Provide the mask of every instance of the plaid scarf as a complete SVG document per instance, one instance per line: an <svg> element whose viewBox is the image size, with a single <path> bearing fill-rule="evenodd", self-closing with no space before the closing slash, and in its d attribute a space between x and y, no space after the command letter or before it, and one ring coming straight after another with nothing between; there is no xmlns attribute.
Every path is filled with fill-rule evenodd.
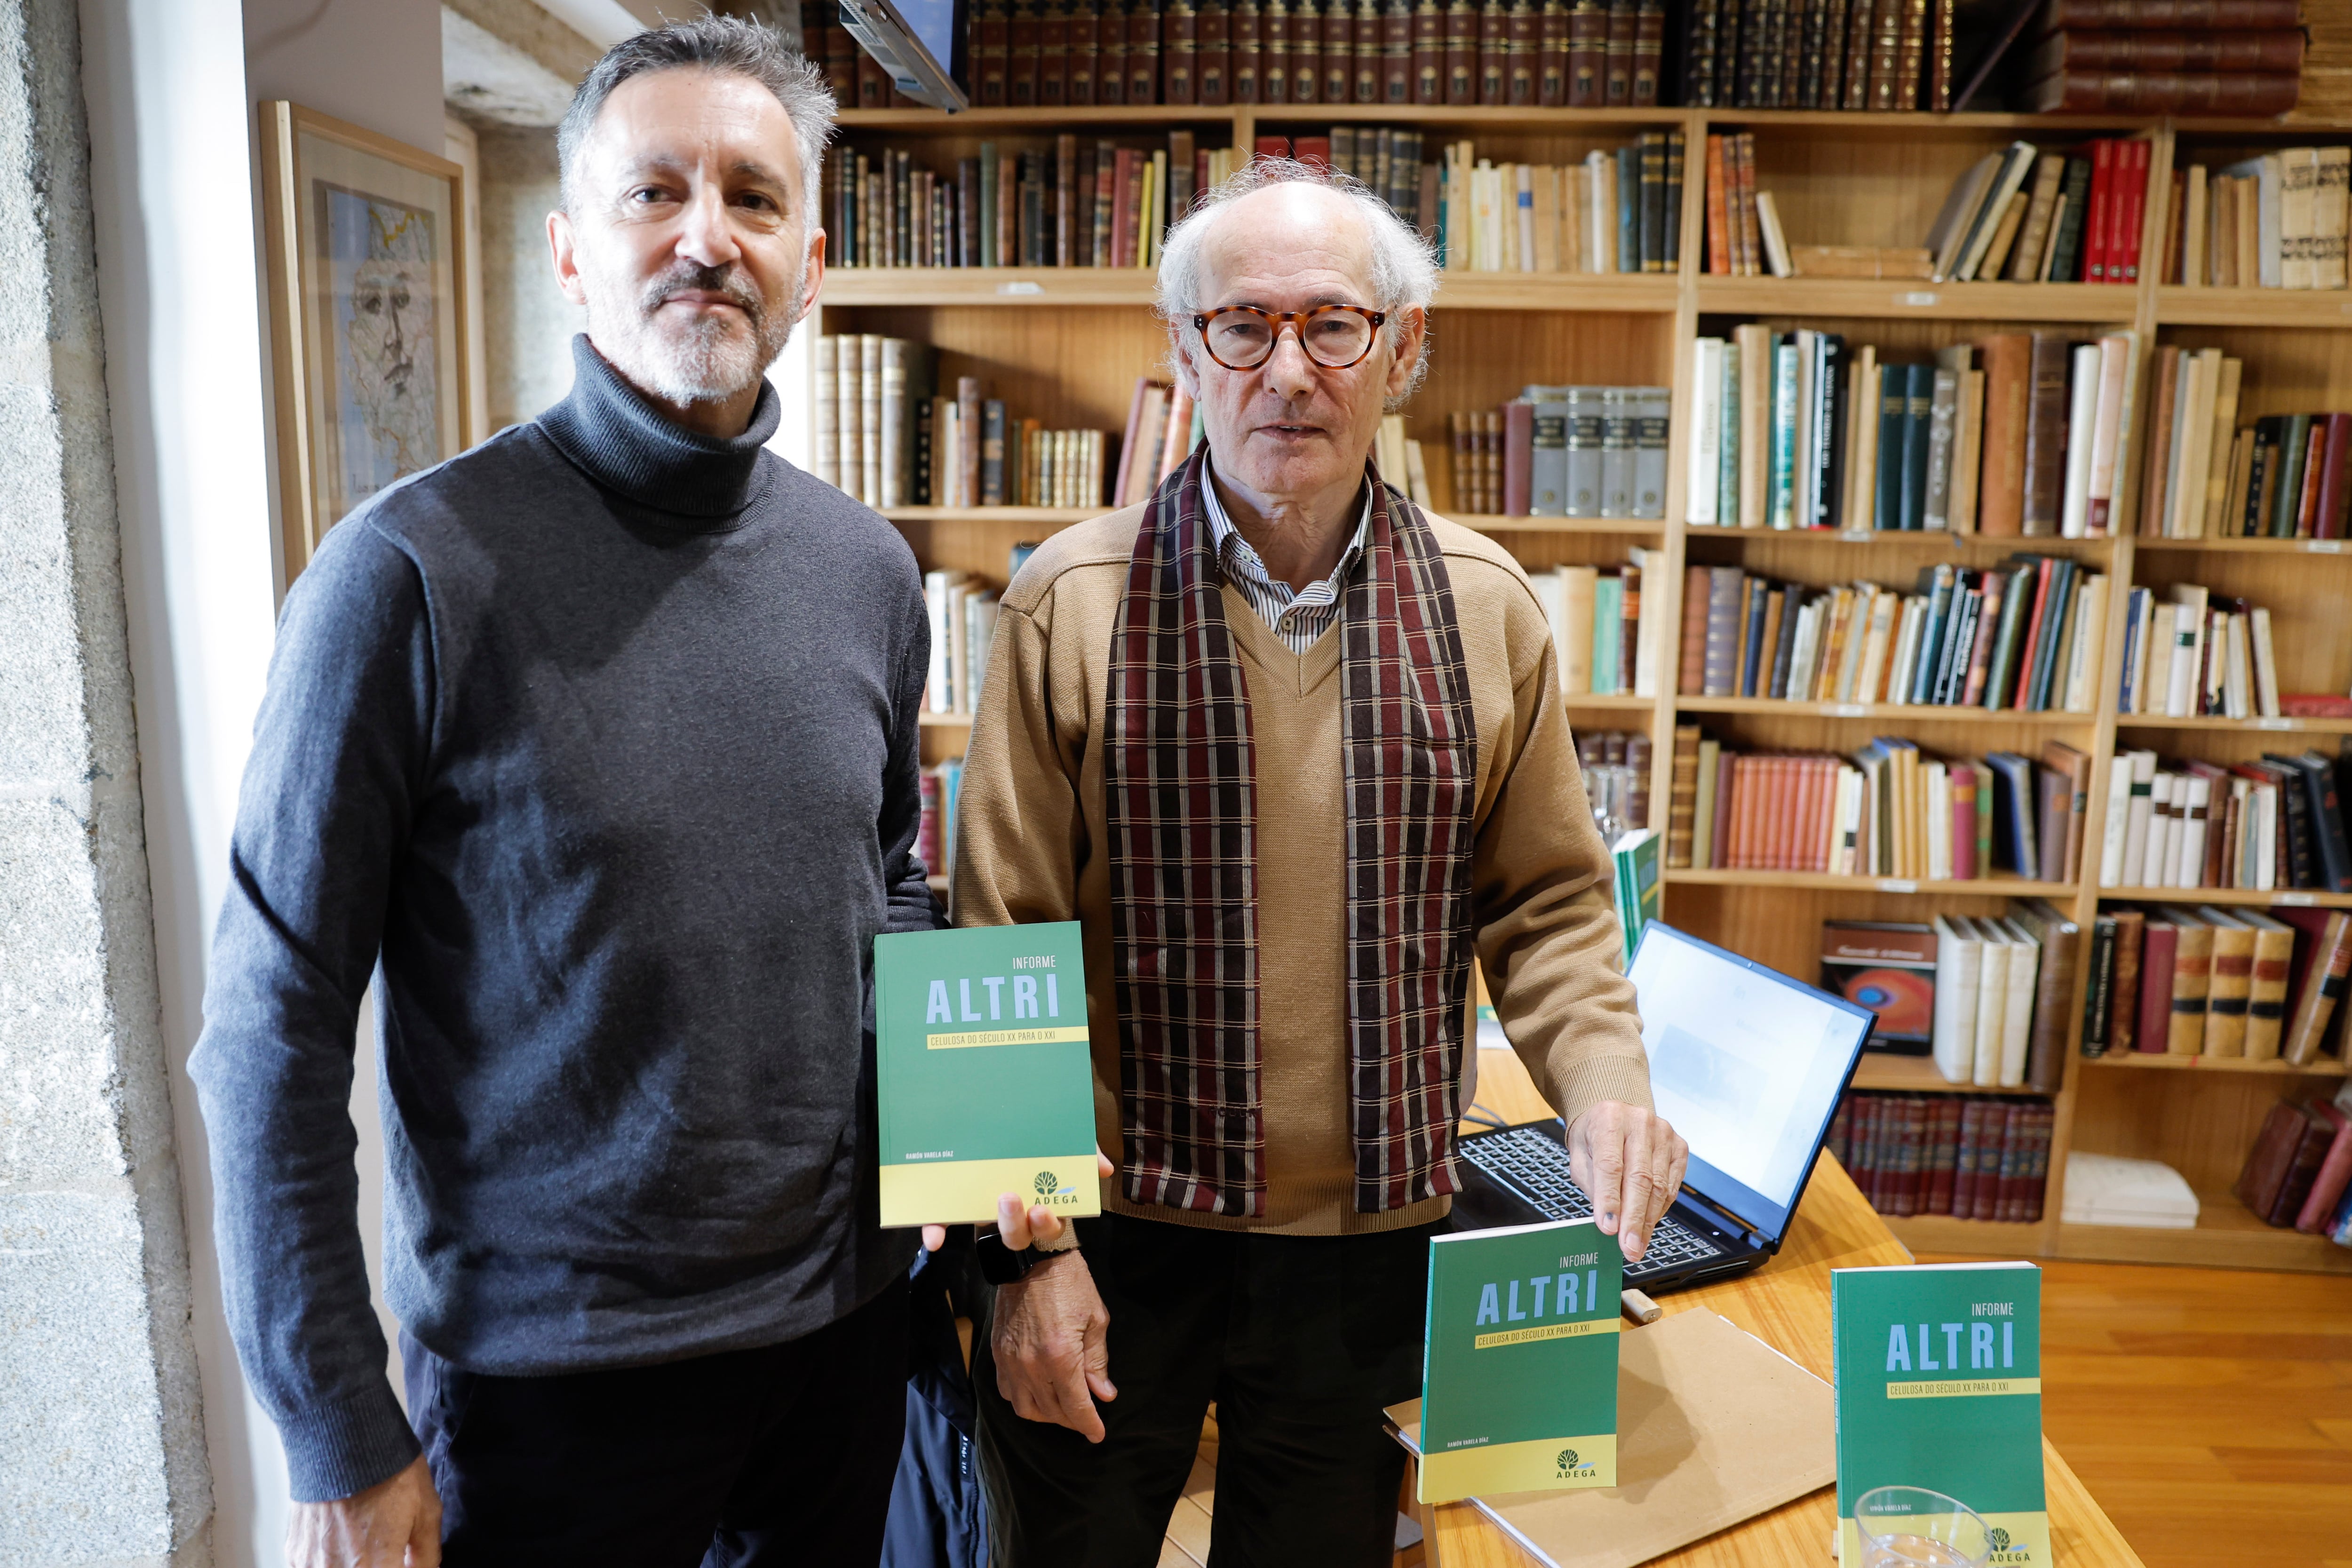
<svg viewBox="0 0 2352 1568"><path fill-rule="evenodd" d="M1114 966L1121 1036L1125 1191L1129 1202L1257 1217L1266 1205L1256 907L1255 750L1244 673L1228 627L1201 495L1209 472L1205 443L1150 500L1112 638L1105 761ZM1452 1142L1473 936L1470 887L1476 749L1465 662L1443 552L1424 518L1366 466L1373 502L1365 549L1347 584L1341 620L1350 1120L1359 1213L1385 1212L1460 1189Z"/></svg>

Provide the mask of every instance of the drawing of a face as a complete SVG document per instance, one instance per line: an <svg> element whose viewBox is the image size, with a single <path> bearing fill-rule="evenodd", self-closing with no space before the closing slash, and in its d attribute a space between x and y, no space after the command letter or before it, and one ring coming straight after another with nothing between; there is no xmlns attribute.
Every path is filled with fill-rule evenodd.
<svg viewBox="0 0 2352 1568"><path fill-rule="evenodd" d="M429 268L421 263L377 258L360 264L354 275L352 314L346 332L362 401L383 408L412 397L420 356L431 353Z"/></svg>

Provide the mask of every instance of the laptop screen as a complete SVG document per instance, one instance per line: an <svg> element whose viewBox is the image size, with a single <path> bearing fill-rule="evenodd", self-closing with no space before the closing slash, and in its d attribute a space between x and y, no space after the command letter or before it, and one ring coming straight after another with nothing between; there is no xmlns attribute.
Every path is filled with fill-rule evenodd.
<svg viewBox="0 0 2352 1568"><path fill-rule="evenodd" d="M1801 1192L1874 1019L1873 1012L1653 921L1645 928L1630 973L1637 991L1656 1110L1682 1134L1692 1149L1685 1184L1758 1227L1765 1239L1777 1243Z"/></svg>

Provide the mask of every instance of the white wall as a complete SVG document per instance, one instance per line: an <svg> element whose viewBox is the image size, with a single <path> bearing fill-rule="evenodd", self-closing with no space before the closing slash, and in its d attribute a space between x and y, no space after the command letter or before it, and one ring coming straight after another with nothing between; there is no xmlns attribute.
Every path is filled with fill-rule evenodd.
<svg viewBox="0 0 2352 1568"><path fill-rule="evenodd" d="M222 1318L205 1138L184 1063L199 1032L209 937L226 887L236 796L272 644L278 590L264 320L256 246L254 102L283 96L438 153L443 146L437 4L424 0L80 0L108 376L163 1019L194 1279L194 1327L205 1384L206 1436L215 1483L214 1549L220 1568L272 1568L281 1562L287 1483L276 1433L247 1394ZM362 1112L362 1169L373 1180L381 1163L365 1040L354 1107Z"/></svg>

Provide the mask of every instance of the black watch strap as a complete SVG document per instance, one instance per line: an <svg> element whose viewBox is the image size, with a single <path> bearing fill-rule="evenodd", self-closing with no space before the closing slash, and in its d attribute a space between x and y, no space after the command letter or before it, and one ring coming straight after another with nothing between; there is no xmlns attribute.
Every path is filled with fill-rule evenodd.
<svg viewBox="0 0 2352 1568"><path fill-rule="evenodd" d="M1015 1251L1005 1245L1001 1236L993 1232L986 1232L977 1241L978 1258L983 1279L992 1284L1000 1286L1019 1282L1044 1257L1031 1248Z"/></svg>

